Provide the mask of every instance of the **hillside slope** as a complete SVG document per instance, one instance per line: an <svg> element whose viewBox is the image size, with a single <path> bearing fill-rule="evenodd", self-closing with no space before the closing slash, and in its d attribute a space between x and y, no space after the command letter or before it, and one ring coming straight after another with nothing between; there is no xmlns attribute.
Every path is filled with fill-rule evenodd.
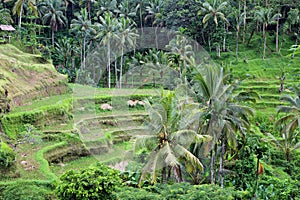
<svg viewBox="0 0 300 200"><path fill-rule="evenodd" d="M67 84L67 78L57 72L51 63L47 61L39 55L28 54L21 51L15 47L9 44L0 44L0 96L3 96L5 89L7 89L9 93L8 97L12 100L12 105L21 105L33 99L37 98L51 95L56 94L61 94L66 92Z"/></svg>

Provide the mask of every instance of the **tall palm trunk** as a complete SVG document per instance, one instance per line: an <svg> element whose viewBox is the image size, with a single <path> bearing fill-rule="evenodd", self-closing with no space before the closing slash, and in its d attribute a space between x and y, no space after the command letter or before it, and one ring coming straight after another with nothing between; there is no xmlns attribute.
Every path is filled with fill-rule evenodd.
<svg viewBox="0 0 300 200"><path fill-rule="evenodd" d="M91 19L91 0L88 0L88 6L87 4L88 10L88 15L90 21Z"/></svg>
<svg viewBox="0 0 300 200"><path fill-rule="evenodd" d="M244 45L245 41L246 29L246 14L247 8L246 10L247 6L246 8L247 2L246 1L248 0L244 0L244 4L243 8L244 12L243 25L243 36L242 41Z"/></svg>
<svg viewBox="0 0 300 200"><path fill-rule="evenodd" d="M119 86L118 80L118 76L117 72L118 74L117 70L118 72L117 67L117 55L115 55L115 65L114 63L115 71L115 83L116 81L115 86L117 89Z"/></svg>
<svg viewBox="0 0 300 200"><path fill-rule="evenodd" d="M123 53L124 53L123 50L124 52L123 46L122 44L121 50L121 54L120 67L120 74L119 83L119 87L122 88L122 80L123 72L122 74L123 66L123 56L124 58Z"/></svg>
<svg viewBox="0 0 300 200"><path fill-rule="evenodd" d="M107 52L108 50L107 55L107 64L108 78L108 88L111 88L111 74L110 70L111 72L110 67L110 41L108 41L107 46Z"/></svg>
<svg viewBox="0 0 300 200"><path fill-rule="evenodd" d="M142 1L138 4L140 4L140 10L139 8L140 13L139 11L140 15L140 24L142 33L143 35L143 29L142 18L143 20L142 15Z"/></svg>
<svg viewBox="0 0 300 200"><path fill-rule="evenodd" d="M224 162L225 146L225 137L224 135L221 141L221 151L220 156L219 171L218 179L221 187L223 188L224 184L224 175L223 177L224 169Z"/></svg>
<svg viewBox="0 0 300 200"><path fill-rule="evenodd" d="M52 28L51 33L52 43L53 48L54 46L54 28Z"/></svg>
<svg viewBox="0 0 300 200"><path fill-rule="evenodd" d="M276 27L276 52L279 52L279 43L278 45L279 41L279 17L277 18Z"/></svg>
<svg viewBox="0 0 300 200"><path fill-rule="evenodd" d="M263 36L264 40L263 51L263 56L262 60L265 60L266 48L266 41L267 39L266 34L266 30L267 26L264 22L263 27Z"/></svg>
<svg viewBox="0 0 300 200"><path fill-rule="evenodd" d="M83 69L85 69L85 61L86 57L85 59L86 53L86 34L84 38L83 49L83 53L82 57L83 55L82 60L83 60L82 63Z"/></svg>
<svg viewBox="0 0 300 200"><path fill-rule="evenodd" d="M240 29L239 25L237 25L236 30L236 62L238 62L238 58L239 44L238 45L239 39L239 29Z"/></svg>
<svg viewBox="0 0 300 200"><path fill-rule="evenodd" d="M22 20L23 10L24 4L24 0L22 0L22 2L20 10L19 18L19 22L18 23L20 29L21 27Z"/></svg>

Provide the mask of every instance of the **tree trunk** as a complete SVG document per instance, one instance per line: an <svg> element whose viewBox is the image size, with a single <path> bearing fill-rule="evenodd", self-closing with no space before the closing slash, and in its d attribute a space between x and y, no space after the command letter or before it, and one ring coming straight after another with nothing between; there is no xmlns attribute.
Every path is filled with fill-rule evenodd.
<svg viewBox="0 0 300 200"><path fill-rule="evenodd" d="M87 4L88 10L88 15L90 21L91 19L91 0L88 0L88 6Z"/></svg>
<svg viewBox="0 0 300 200"><path fill-rule="evenodd" d="M279 43L278 45L279 41L279 17L277 18L276 31L276 52L279 52Z"/></svg>
<svg viewBox="0 0 300 200"><path fill-rule="evenodd" d="M253 29L247 42L247 46L249 46L250 43L255 31L255 29Z"/></svg>
<svg viewBox="0 0 300 200"><path fill-rule="evenodd" d="M162 165L164 165L162 169L162 178L161 182L164 184L168 183L167 182L167 169L165 163Z"/></svg>
<svg viewBox="0 0 300 200"><path fill-rule="evenodd" d="M210 180L211 184L215 184L215 176L214 171L215 159L215 155L214 148L211 149L210 158Z"/></svg>
<svg viewBox="0 0 300 200"><path fill-rule="evenodd" d="M265 24L263 24L263 36L264 40L263 51L263 56L262 60L265 60L266 48L266 38L267 40L266 33L266 29L267 25Z"/></svg>
<svg viewBox="0 0 300 200"><path fill-rule="evenodd" d="M208 33L208 40L209 50L211 53L211 46L210 33Z"/></svg>
<svg viewBox="0 0 300 200"><path fill-rule="evenodd" d="M243 36L242 41L244 45L245 42L246 28L246 10L247 12L246 8L247 0L244 0L244 4L243 8L244 12L243 25Z"/></svg>
<svg viewBox="0 0 300 200"><path fill-rule="evenodd" d="M20 7L19 21L19 28L21 28L22 18L23 10L24 4L24 0L22 0L21 9Z"/></svg>
<svg viewBox="0 0 300 200"><path fill-rule="evenodd" d="M120 86L119 84L120 88L122 88L122 80L123 72L122 74L123 66L123 53L124 49L123 51L123 45L121 49L121 53L120 68L120 75L119 82Z"/></svg>
<svg viewBox="0 0 300 200"><path fill-rule="evenodd" d="M239 25L237 25L236 36L236 62L238 62L238 54L239 48L238 50L239 47L239 43L238 45L239 39Z"/></svg>
<svg viewBox="0 0 300 200"><path fill-rule="evenodd" d="M51 35L52 41L52 45L54 48L54 29L52 28Z"/></svg>
<svg viewBox="0 0 300 200"><path fill-rule="evenodd" d="M107 52L108 50L107 55L107 64L108 78L108 88L111 88L111 79L110 64L110 41L108 41L107 46Z"/></svg>
<svg viewBox="0 0 300 200"><path fill-rule="evenodd" d="M142 19L143 21L142 16L142 1L140 0L140 4L139 2L140 6L140 24L142 33L143 35L143 28Z"/></svg>
<svg viewBox="0 0 300 200"><path fill-rule="evenodd" d="M118 72L117 67L117 55L115 55L115 65L114 63L115 70L115 88L118 88L119 84L118 83L118 77L117 72L118 74L117 70Z"/></svg>
<svg viewBox="0 0 300 200"><path fill-rule="evenodd" d="M218 179L221 187L223 188L224 186L224 178L223 174L224 168L224 162L225 146L225 138L226 137L222 138L221 149L220 159L219 168L219 175Z"/></svg>
<svg viewBox="0 0 300 200"><path fill-rule="evenodd" d="M86 34L84 38L83 51L83 61L82 66L83 64L83 69L85 69L85 62L86 48Z"/></svg>
<svg viewBox="0 0 300 200"><path fill-rule="evenodd" d="M221 45L217 44L216 49L216 53L218 58L220 58L220 53L221 49L220 51L220 46Z"/></svg>

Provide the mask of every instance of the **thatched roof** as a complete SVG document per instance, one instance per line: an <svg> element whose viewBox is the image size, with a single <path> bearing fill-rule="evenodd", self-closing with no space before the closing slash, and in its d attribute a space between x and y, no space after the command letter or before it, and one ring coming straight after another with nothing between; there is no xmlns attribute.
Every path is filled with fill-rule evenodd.
<svg viewBox="0 0 300 200"><path fill-rule="evenodd" d="M0 30L5 31L15 31L15 27L14 29L11 25L0 25Z"/></svg>

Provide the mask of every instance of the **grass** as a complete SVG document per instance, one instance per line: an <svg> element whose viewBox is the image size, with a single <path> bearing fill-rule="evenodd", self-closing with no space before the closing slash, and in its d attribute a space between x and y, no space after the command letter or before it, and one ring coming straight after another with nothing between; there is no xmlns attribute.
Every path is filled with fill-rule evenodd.
<svg viewBox="0 0 300 200"><path fill-rule="evenodd" d="M63 174L65 172L69 170L78 170L83 169L92 165L94 165L99 161L93 156L89 156L85 157L82 157L67 163L61 164L56 164L50 165L50 169L52 173L53 173L57 176L59 176Z"/></svg>
<svg viewBox="0 0 300 200"><path fill-rule="evenodd" d="M8 44L0 45L0 73L1 77L0 86L0 93L3 94L5 89L8 89L9 93L9 98L14 99L13 103L15 105L17 105L25 102L32 98L46 95L45 86L49 89L55 85L61 85L67 81L66 77L58 73L50 62L45 61L40 55L36 55L25 53L21 51L12 45ZM24 98L15 99L17 96L21 96ZM48 90L52 94L56 92Z"/></svg>

